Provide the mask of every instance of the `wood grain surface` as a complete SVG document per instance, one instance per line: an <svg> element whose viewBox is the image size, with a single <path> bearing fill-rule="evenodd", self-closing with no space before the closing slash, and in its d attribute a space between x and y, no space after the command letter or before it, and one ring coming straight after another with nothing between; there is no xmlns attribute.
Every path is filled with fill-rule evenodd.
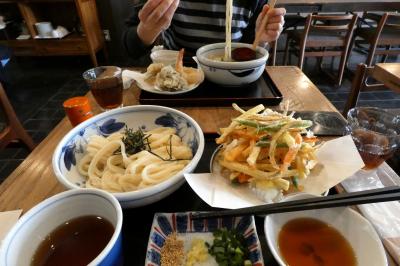
<svg viewBox="0 0 400 266"><path fill-rule="evenodd" d="M52 155L58 143L72 128L68 119L64 118L52 131L0 186L0 211L5 211L18 209L22 209L24 213L38 203L51 196L65 190L65 189L57 180L53 172L52 165ZM280 66L278 67L268 67L266 69L286 100L290 101L289 104L291 110L306 111L338 111L308 78L304 75L300 69L294 66ZM191 108L187 107L178 109L188 114L198 122L205 133L215 133L220 127L227 126L230 122L232 117L236 117L238 113L227 107L203 107ZM138 96L139 90L134 84L132 87L124 91L124 106L133 105L138 104ZM98 113L99 109L97 105L94 101L92 95L88 93L92 106L93 111Z"/></svg>
<svg viewBox="0 0 400 266"><path fill-rule="evenodd" d="M400 63L379 63L374 66L373 74L372 74L375 79L383 83L384 83L385 86L398 93L400 93Z"/></svg>
<svg viewBox="0 0 400 266"><path fill-rule="evenodd" d="M0 211L12 210L21 208L25 212L41 201L59 192L64 190L63 186L58 182L53 172L51 159L55 148L59 142L72 128L67 118L64 118L54 129L0 186ZM289 100L290 110L319 111L337 111L333 105L324 96L310 80L303 74L299 68L292 66L280 66L278 67L267 67L267 71L283 95L284 101ZM197 121L205 133L216 133L220 127L224 127L230 124L232 118L239 114L230 107L195 107L197 108L183 107L178 109L186 113ZM139 89L135 85L124 91L124 106L133 105L138 104ZM96 114L100 111L91 94L92 93L88 93L92 108Z"/></svg>

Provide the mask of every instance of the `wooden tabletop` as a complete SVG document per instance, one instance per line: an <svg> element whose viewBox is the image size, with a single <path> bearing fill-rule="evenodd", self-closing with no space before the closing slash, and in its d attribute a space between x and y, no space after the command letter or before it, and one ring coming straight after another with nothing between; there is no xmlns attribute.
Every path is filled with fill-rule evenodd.
<svg viewBox="0 0 400 266"><path fill-rule="evenodd" d="M372 74L375 79L383 83L384 83L385 86L398 93L400 93L400 63L379 63L374 66L373 74Z"/></svg>
<svg viewBox="0 0 400 266"><path fill-rule="evenodd" d="M63 186L57 181L52 168L51 158L56 146L66 133L72 128L67 118L64 118L53 130L21 164L0 186L0 211L21 209L25 212L41 201L55 194L64 190ZM299 68L292 66L283 66L281 67L267 67L267 71L281 92L285 100L290 100L290 110L309 111L337 111L336 109L322 93L317 88L302 72ZM187 107L183 108L176 108L189 115L197 121L205 133L215 133L219 128L230 124L231 118L237 116L237 112L228 107ZM124 91L124 106L138 104L139 89L133 86L131 88ZM88 96L91 100L94 111L98 113L98 108L89 92Z"/></svg>
<svg viewBox="0 0 400 266"><path fill-rule="evenodd" d="M276 5L285 7L289 13L305 12L337 12L360 11L396 11L400 9L400 0L378 0L380 1L372 0L278 0Z"/></svg>
<svg viewBox="0 0 400 266"><path fill-rule="evenodd" d="M51 159L54 151L58 143L68 132L72 128L68 119L64 118L52 131L0 186L0 211L5 211L18 209L22 209L24 213L37 204L47 198L55 194L65 190L65 189L57 180L53 172ZM307 111L333 111L337 112L337 110L309 79L304 75L300 69L294 66L278 66L276 67L267 67L267 71L281 92L285 100L290 100L290 110ZM205 133L214 133L221 127L228 125L233 117L237 116L237 112L228 107L186 107L178 109L188 114L198 122ZM138 104L139 89L133 85L132 87L124 91L124 106ZM100 112L90 93L88 95L91 101L94 112Z"/></svg>

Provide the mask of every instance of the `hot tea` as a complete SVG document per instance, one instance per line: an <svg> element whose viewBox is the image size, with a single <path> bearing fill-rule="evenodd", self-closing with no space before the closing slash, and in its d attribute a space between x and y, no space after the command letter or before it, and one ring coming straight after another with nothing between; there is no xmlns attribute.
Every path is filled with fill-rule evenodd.
<svg viewBox="0 0 400 266"><path fill-rule="evenodd" d="M117 67L109 66L95 68L87 71L83 75L96 101L100 106L102 108L106 110L111 109L118 107L122 105L123 87L121 69Z"/></svg>
<svg viewBox="0 0 400 266"><path fill-rule="evenodd" d="M123 88L122 81L119 82L115 81L115 84L106 84L102 81L97 81L92 84L90 89L98 104L104 109L112 109L118 107L122 104L122 92Z"/></svg>
<svg viewBox="0 0 400 266"><path fill-rule="evenodd" d="M72 265L77 266L82 265L86 265L98 256L110 240L114 232L114 228L112 224L104 218L97 216L83 216L68 221L59 226L55 229L41 242L34 255L31 262L31 266L55 266Z"/></svg>

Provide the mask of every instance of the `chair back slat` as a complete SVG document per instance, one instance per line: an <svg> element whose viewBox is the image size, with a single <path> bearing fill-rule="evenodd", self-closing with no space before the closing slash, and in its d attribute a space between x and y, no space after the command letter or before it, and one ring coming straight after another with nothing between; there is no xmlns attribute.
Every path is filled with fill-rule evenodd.
<svg viewBox="0 0 400 266"><path fill-rule="evenodd" d="M318 15L312 14L314 15L310 15L309 26L311 31L335 31L344 32L349 30L352 26L352 21L354 20L354 16L357 16L352 14L348 15L349 14L343 15ZM332 25L329 24L332 23Z"/></svg>
<svg viewBox="0 0 400 266"><path fill-rule="evenodd" d="M352 14L348 15L347 14L345 15L312 15L314 20L324 21L325 20L333 20L331 21L337 20L335 21L342 20L350 20L354 17L353 16Z"/></svg>
<svg viewBox="0 0 400 266"><path fill-rule="evenodd" d="M348 29L349 27L349 25L321 25L317 24L315 25L311 25L311 27L315 30L320 30L337 31L344 31Z"/></svg>

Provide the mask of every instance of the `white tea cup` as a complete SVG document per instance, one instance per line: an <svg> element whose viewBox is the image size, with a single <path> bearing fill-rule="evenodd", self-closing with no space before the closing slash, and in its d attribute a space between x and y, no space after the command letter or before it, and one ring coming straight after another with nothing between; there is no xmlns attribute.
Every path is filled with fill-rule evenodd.
<svg viewBox="0 0 400 266"><path fill-rule="evenodd" d="M44 38L49 37L53 37L53 28L51 22L39 22L34 24L37 30L39 37Z"/></svg>

